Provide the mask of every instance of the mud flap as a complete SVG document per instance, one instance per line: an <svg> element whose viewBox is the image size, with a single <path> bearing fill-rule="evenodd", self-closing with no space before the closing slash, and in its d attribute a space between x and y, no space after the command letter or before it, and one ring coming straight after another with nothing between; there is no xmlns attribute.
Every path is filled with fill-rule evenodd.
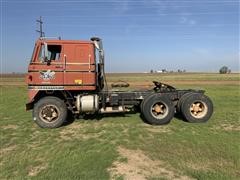
<svg viewBox="0 0 240 180"><path fill-rule="evenodd" d="M26 110L27 111L33 109L33 107L34 103L32 102L28 103L27 103L25 108Z"/></svg>

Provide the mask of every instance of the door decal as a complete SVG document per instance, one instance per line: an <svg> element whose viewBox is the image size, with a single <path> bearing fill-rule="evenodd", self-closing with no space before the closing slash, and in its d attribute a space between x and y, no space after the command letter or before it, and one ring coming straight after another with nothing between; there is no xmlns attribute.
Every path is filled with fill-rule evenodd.
<svg viewBox="0 0 240 180"><path fill-rule="evenodd" d="M44 79L42 80L47 81L55 78L55 72L50 70L50 69L46 71L40 71L40 79Z"/></svg>

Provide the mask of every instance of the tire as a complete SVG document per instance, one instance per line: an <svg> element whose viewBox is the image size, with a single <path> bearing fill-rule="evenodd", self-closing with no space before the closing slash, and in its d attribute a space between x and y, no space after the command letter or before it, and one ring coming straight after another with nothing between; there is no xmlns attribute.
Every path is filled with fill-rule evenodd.
<svg viewBox="0 0 240 180"><path fill-rule="evenodd" d="M155 94L155 95L150 96L146 99L145 100L143 104L143 109L142 113L145 120L150 124L157 125L161 125L166 124L170 122L174 115L175 108L174 107L172 101L167 98L168 97L157 95L159 94Z"/></svg>
<svg viewBox="0 0 240 180"><path fill-rule="evenodd" d="M48 96L41 99L35 104L34 103L33 114L33 119L36 123L39 126L43 128L55 128L59 127L64 123L67 118L67 108L65 102L60 99L56 97L50 96Z"/></svg>
<svg viewBox="0 0 240 180"><path fill-rule="evenodd" d="M213 104L209 97L206 96L206 95L198 93L192 93L191 95L186 98L185 99L182 103L181 106L181 112L183 116L188 122L195 123L202 123L208 121L212 115L213 111Z"/></svg>
<svg viewBox="0 0 240 180"><path fill-rule="evenodd" d="M146 99L143 99L140 105L140 112L142 113L143 112L143 108L145 100Z"/></svg>
<svg viewBox="0 0 240 180"><path fill-rule="evenodd" d="M144 108L144 104L147 100L153 96L157 95L155 94L151 94L149 95L143 99L140 105L141 114L142 112L143 114Z"/></svg>
<svg viewBox="0 0 240 180"><path fill-rule="evenodd" d="M184 93L186 94L182 95L178 102L176 107L176 111L179 113L181 113L181 106L183 102L184 102L186 98L190 96L192 93L193 92L187 92L189 93Z"/></svg>

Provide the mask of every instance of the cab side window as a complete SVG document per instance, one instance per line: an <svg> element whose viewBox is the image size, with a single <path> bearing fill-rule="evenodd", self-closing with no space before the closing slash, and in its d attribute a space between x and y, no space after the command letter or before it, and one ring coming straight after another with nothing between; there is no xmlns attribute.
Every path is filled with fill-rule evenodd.
<svg viewBox="0 0 240 180"><path fill-rule="evenodd" d="M48 54L47 52L48 56L47 58L48 60L52 60L56 61L60 60L61 52L61 45L48 45ZM40 48L38 59L43 62L44 60L44 45L41 45L41 50Z"/></svg>
<svg viewBox="0 0 240 180"><path fill-rule="evenodd" d="M60 60L61 48L61 46L59 45L48 45L48 59L51 60Z"/></svg>

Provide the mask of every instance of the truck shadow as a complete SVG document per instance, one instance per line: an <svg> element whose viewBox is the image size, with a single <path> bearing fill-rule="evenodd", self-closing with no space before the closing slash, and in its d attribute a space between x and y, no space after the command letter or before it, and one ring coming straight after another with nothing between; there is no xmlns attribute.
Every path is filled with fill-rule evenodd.
<svg viewBox="0 0 240 180"><path fill-rule="evenodd" d="M128 111L130 112L121 113L117 113L99 114L87 114L75 116L70 113L68 113L68 117L67 121L64 122L63 126L67 126L71 124L75 121L101 121L105 119L103 118L113 117L111 118L124 117L130 117L130 115L134 114L139 113L139 116L142 121L147 124L150 124L139 111ZM176 118L172 120L176 120L181 121L185 123L188 123L180 113L175 113L174 118ZM170 123L165 123L167 124L162 124L165 125Z"/></svg>
<svg viewBox="0 0 240 180"><path fill-rule="evenodd" d="M175 113L174 118L177 120L187 123L189 123L189 122L185 120L181 113Z"/></svg>
<svg viewBox="0 0 240 180"><path fill-rule="evenodd" d="M133 111L129 111L131 112L119 113L115 113L99 114L87 114L74 116L73 114L69 113L68 112L68 117L67 119L62 126L67 126L71 124L75 121L100 121L104 120L104 118L112 117L112 118L116 117L114 118L121 117L130 117L130 115L135 114L137 113Z"/></svg>

